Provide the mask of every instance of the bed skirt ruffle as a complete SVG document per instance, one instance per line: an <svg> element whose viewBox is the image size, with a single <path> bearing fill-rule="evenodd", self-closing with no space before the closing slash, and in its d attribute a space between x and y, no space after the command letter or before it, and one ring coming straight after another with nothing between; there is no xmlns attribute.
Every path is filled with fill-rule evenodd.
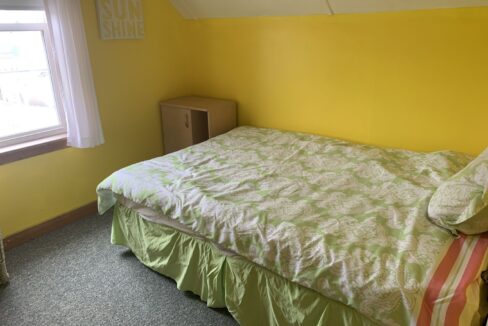
<svg viewBox="0 0 488 326"><path fill-rule="evenodd" d="M196 294L212 308L227 308L234 318L242 325L376 325L352 308L324 296L312 290L287 280L280 276L241 257L226 254L209 242L165 226L148 221L140 217L138 213L117 203L114 211L112 229L112 243L129 248L142 263L153 270L176 281L178 289Z"/></svg>

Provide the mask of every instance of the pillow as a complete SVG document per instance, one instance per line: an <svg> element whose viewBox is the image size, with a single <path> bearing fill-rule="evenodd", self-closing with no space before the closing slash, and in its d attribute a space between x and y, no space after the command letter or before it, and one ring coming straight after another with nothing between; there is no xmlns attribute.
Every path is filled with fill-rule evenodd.
<svg viewBox="0 0 488 326"><path fill-rule="evenodd" d="M434 223L449 230L455 234L459 231L469 235L482 233L488 231L488 149L482 153L459 172L440 185L429 202L428 211L428 215Z"/></svg>

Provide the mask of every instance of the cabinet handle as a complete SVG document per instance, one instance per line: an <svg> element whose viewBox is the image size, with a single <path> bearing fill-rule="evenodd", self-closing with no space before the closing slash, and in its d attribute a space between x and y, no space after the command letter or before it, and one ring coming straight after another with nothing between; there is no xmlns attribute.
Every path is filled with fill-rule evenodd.
<svg viewBox="0 0 488 326"><path fill-rule="evenodd" d="M185 116L185 127L188 128L189 128L189 120L188 113L186 113Z"/></svg>

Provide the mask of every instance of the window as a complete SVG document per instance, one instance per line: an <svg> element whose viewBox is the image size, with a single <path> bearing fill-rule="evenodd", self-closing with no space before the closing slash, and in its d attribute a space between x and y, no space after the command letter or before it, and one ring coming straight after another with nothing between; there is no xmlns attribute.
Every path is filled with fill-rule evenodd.
<svg viewBox="0 0 488 326"><path fill-rule="evenodd" d="M104 140L91 68L80 0L0 0L0 164L6 163L66 147L66 145L76 148L90 148L103 144Z"/></svg>
<svg viewBox="0 0 488 326"><path fill-rule="evenodd" d="M15 145L66 133L66 121L59 96L61 88L60 78L55 65L53 48L45 13L41 10L0 10L0 149Z"/></svg>

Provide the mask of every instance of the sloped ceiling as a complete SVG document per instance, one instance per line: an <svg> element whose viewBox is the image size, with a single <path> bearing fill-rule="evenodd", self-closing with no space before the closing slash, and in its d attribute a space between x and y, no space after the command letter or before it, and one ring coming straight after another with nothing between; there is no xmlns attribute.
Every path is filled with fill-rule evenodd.
<svg viewBox="0 0 488 326"><path fill-rule="evenodd" d="M190 19L220 18L231 17L274 16L333 14L397 11L410 10L445 8L474 7L488 6L488 0L170 0L173 4L184 17Z"/></svg>

